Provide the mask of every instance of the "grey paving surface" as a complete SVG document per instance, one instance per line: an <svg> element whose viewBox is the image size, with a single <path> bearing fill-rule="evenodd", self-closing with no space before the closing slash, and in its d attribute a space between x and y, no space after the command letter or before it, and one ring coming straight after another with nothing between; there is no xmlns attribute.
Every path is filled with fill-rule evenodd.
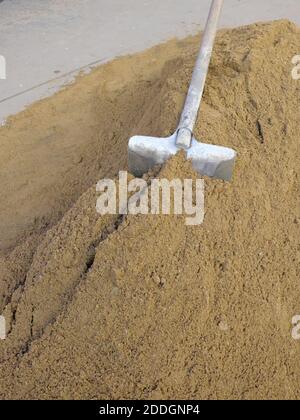
<svg viewBox="0 0 300 420"><path fill-rule="evenodd" d="M7 80L0 80L0 123L9 115L17 112L33 101L50 94L67 81L82 68L90 68L91 64L97 64L127 53L138 51L175 36L180 38L203 28L206 18L210 0L31 0L2 0L0 4L0 55L5 56L7 68ZM237 26L258 21L289 18L300 25L300 0L225 0L221 26Z"/></svg>

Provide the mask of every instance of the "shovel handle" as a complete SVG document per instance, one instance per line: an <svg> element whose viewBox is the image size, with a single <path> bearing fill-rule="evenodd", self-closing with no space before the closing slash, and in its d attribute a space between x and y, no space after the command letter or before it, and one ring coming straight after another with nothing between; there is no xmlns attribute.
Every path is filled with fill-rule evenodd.
<svg viewBox="0 0 300 420"><path fill-rule="evenodd" d="M197 118L203 94L206 79L208 71L220 16L223 4L223 0L213 0L211 6L208 19L206 25L201 44L201 46L193 73L191 82L178 128L177 133L176 145L181 148L186 149L190 148L192 141L194 128Z"/></svg>

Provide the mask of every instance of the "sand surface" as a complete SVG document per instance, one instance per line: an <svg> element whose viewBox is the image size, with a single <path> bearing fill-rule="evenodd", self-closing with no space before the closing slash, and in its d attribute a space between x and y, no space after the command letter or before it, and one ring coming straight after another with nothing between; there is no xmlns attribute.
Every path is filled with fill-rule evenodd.
<svg viewBox="0 0 300 420"><path fill-rule="evenodd" d="M141 54L120 59L99 68L49 99L43 100L10 120L0 131L1 152L0 159L0 232L2 256L0 260L0 311L7 319L8 338L0 343L0 398L193 398L252 398L300 398L300 343L291 338L291 318L300 312L300 267L299 106L300 84L291 77L291 58L299 52L300 29L287 21L280 21L270 24L260 24L221 32L217 39L200 116L195 132L197 138L235 148L239 155L233 183L206 179L206 211L204 225L189 228L180 216L99 216L96 212L96 182L103 177L114 177L120 169L126 169L127 139L133 134L165 136L173 133L185 96L199 43L198 37L163 44ZM161 169L160 177L196 177L188 163L179 155Z"/></svg>

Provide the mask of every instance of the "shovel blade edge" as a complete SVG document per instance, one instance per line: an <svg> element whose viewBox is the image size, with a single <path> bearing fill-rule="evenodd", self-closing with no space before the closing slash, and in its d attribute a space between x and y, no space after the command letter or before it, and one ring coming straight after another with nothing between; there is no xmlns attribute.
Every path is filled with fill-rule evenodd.
<svg viewBox="0 0 300 420"><path fill-rule="evenodd" d="M129 140L128 149L128 166L129 170L134 176L141 177L156 165L161 165L181 150L176 145L176 134L166 138L139 136L134 136ZM194 170L203 176L207 176L228 181L232 179L237 154L233 149L199 142L195 139L193 139L191 148L186 151L186 155L187 159L191 160Z"/></svg>

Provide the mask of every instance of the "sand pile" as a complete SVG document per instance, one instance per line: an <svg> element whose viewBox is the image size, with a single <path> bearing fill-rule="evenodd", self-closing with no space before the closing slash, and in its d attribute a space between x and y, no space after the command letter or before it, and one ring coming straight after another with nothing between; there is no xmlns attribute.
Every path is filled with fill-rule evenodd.
<svg viewBox="0 0 300 420"><path fill-rule="evenodd" d="M235 148L240 155L232 184L206 178L206 211L204 225L188 228L181 216L99 216L95 210L96 199L95 182L103 176L112 176L126 167L126 146L130 133L169 135L174 130L191 74L198 45L198 38L170 42L140 55L122 59L96 70L59 94L34 106L11 121L0 133L4 146L11 142L10 150L27 147L29 159L38 149L41 157L50 153L50 163L45 169L44 178L19 188L11 186L11 194L2 206L11 221L3 243L3 257L0 263L0 310L8 321L8 338L0 343L0 398L300 398L300 343L291 338L291 318L300 312L300 269L299 104L300 84L291 78L291 58L299 52L300 30L286 20L225 31L219 34L208 79L201 116L195 133L198 138ZM189 164L178 156L162 168L160 176L169 178L194 176ZM0 187L4 195L9 182L9 168L18 168L11 155L6 164L6 183ZM26 207L13 214L12 209L19 192ZM62 154L66 153L65 178L61 181ZM17 177L29 173L22 167L13 174ZM23 242L13 229L14 224L22 230ZM22 132L28 141L21 145Z"/></svg>

